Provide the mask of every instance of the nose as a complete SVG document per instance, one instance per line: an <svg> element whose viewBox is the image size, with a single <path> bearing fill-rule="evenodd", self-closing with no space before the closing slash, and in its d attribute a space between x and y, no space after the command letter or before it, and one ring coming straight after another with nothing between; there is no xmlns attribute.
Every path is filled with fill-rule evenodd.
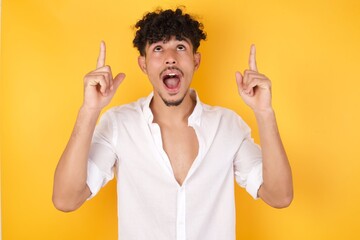
<svg viewBox="0 0 360 240"><path fill-rule="evenodd" d="M165 59L165 64L168 65L175 65L177 61L176 60L175 54L173 52L169 51L166 56Z"/></svg>
<svg viewBox="0 0 360 240"><path fill-rule="evenodd" d="M176 64L176 61L174 60L167 60L166 63L166 65L172 65Z"/></svg>

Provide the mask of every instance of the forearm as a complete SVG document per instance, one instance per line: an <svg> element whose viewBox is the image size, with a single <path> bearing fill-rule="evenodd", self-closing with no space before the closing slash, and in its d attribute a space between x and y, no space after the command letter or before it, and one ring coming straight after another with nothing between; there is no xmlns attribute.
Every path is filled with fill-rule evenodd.
<svg viewBox="0 0 360 240"><path fill-rule="evenodd" d="M54 205L61 210L66 211L76 210L86 199L90 195L90 191L86 184L87 174L87 164L89 151L92 137L100 111L88 110L84 108L81 108L78 115L74 128L68 143L60 159L57 167L55 173L54 181L53 198Z"/></svg>
<svg viewBox="0 0 360 240"><path fill-rule="evenodd" d="M278 207L279 208L288 206L291 202L293 197L293 190L291 168L281 140L276 121L275 114L272 110L255 113L258 125L263 158L263 183L259 190L258 194L265 202L274 207Z"/></svg>

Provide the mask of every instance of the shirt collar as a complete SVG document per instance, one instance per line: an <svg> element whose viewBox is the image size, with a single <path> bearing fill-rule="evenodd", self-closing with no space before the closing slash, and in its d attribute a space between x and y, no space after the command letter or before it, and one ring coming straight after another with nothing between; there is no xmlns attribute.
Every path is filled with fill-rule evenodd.
<svg viewBox="0 0 360 240"><path fill-rule="evenodd" d="M144 100L142 103L142 110L146 121L150 124L153 122L153 116L152 112L150 108L150 103L153 97L153 92L151 92Z"/></svg>
<svg viewBox="0 0 360 240"><path fill-rule="evenodd" d="M196 125L200 125L201 121L201 117L203 109L203 107L198 95L194 89L190 89L190 93L191 97L196 99L196 104L194 109L188 119L188 125L191 126ZM151 92L144 100L142 103L142 109L145 119L148 123L148 124L152 124L154 116L150 108L150 104L154 94Z"/></svg>
<svg viewBox="0 0 360 240"><path fill-rule="evenodd" d="M194 89L190 89L190 94L193 99L195 98L196 100L196 104L194 109L192 113L189 117L188 120L188 124L189 126L200 125L201 121L201 116L203 111L203 107L199 97L197 93Z"/></svg>

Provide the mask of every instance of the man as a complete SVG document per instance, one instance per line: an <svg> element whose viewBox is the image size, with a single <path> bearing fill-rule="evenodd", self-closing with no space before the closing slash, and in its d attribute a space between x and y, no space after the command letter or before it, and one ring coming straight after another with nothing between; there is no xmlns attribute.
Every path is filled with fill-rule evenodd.
<svg viewBox="0 0 360 240"><path fill-rule="evenodd" d="M206 38L202 25L180 9L148 13L136 25L137 30L134 42L140 53L138 60L139 67L148 77L153 87L153 92L147 97L140 99L136 102L113 108L104 114L95 129L96 122L102 109L109 103L125 76L122 72L113 78L110 67L105 65L105 45L102 41L96 70L87 74L84 79L84 102L80 109L72 135L56 169L54 185L53 201L55 206L62 211L73 211L82 205L85 200L92 197L116 174L117 178L119 239L178 239L214 239L218 240L235 239L234 177L239 185L245 188L255 198L260 198L273 207L281 208L289 205L292 200L292 179L290 167L278 132L275 116L271 103L271 84L268 78L257 71L255 56L255 46L250 47L249 68L243 74L236 72L236 79L240 96L254 111L259 129L262 152L252 141L249 128L238 115L227 109L209 106L200 102L199 97L190 87L194 72L199 68L201 57L197 50L201 40Z"/></svg>

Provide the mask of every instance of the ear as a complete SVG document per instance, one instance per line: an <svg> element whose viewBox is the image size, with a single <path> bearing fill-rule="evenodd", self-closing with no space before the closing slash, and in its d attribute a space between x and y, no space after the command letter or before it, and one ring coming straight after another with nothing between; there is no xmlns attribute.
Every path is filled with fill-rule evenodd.
<svg viewBox="0 0 360 240"><path fill-rule="evenodd" d="M201 54L198 52L197 51L194 55L194 59L195 69L196 70L199 68L201 60Z"/></svg>
<svg viewBox="0 0 360 240"><path fill-rule="evenodd" d="M146 74L147 74L147 70L146 65L145 56L139 56L138 59L138 64L142 71Z"/></svg>

